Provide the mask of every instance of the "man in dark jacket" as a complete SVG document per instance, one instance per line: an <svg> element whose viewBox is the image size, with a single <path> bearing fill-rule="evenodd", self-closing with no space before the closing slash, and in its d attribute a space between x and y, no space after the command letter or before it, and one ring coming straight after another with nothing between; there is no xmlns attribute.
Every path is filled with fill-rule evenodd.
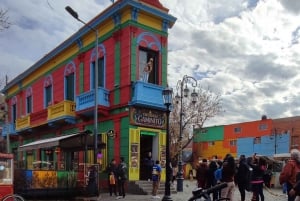
<svg viewBox="0 0 300 201"><path fill-rule="evenodd" d="M125 183L127 179L127 168L126 164L124 160L124 157L121 157L120 160L120 164L118 166L116 172L117 170L117 182L119 193L119 197L118 195L117 199L123 198L121 197L125 198Z"/></svg>

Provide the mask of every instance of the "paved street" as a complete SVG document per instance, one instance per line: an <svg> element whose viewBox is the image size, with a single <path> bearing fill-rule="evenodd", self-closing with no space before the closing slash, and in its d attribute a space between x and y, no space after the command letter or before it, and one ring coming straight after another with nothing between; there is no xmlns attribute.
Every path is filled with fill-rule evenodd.
<svg viewBox="0 0 300 201"><path fill-rule="evenodd" d="M196 183L195 179L193 182L186 180L184 182L184 192L180 192L171 195L173 201L186 201L191 197L192 193L191 193L194 188L195 190ZM287 201L287 196L283 195L281 189L274 189L270 189L272 190L264 189L265 201ZM162 199L163 195L159 195L161 198L159 199L153 199L151 195L133 195L129 194L123 199L119 199L122 200L135 201L139 200L148 201L160 200ZM106 201L110 201L116 199L115 197L110 197L106 192L105 194L101 194L101 198L97 200ZM235 200L233 201L240 201L240 197L238 189L236 187L235 194ZM246 201L250 201L251 199L251 193L247 192L246 195Z"/></svg>

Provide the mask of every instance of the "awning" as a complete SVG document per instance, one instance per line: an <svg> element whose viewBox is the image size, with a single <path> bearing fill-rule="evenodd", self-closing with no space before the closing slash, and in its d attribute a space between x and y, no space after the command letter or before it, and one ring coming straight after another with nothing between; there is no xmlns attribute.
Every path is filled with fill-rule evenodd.
<svg viewBox="0 0 300 201"><path fill-rule="evenodd" d="M75 151L89 149L93 149L94 147L94 136L90 134L92 133L89 131L79 132L81 133L70 134L66 135L52 138L44 139L33 142L20 146L19 145L18 151L25 151L32 150L49 148L54 147L59 147L63 150L68 150ZM98 148L101 149L105 147L105 143L98 142Z"/></svg>

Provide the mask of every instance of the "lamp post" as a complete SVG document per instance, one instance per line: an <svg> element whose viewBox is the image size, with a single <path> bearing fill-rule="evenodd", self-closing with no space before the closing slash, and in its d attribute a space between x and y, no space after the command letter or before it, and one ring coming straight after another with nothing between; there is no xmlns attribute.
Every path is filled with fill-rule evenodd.
<svg viewBox="0 0 300 201"><path fill-rule="evenodd" d="M65 8L67 12L71 15L77 20L85 25L91 30L95 32L95 39L96 57L95 63L94 88L94 163L98 162L97 161L98 143L98 57L99 59L98 52L98 30L95 29L80 19L77 12L73 10L70 6L66 6Z"/></svg>
<svg viewBox="0 0 300 201"><path fill-rule="evenodd" d="M171 165L170 153L170 149L169 129L169 123L170 107L172 103L172 100L173 90L167 86L162 92L164 104L165 105L167 109L166 110L166 175L165 188L165 192L164 196L162 200L165 201L172 201L170 190L170 186L172 170Z"/></svg>
<svg viewBox="0 0 300 201"><path fill-rule="evenodd" d="M196 97L197 99L198 94L196 93L195 88L197 85L197 80L193 77L185 75L184 76L181 81L180 79L177 83L177 93L175 97L177 104L180 100L180 119L179 138L178 142L180 151L179 154L178 159L178 163L177 182L177 191L182 193L183 189L183 179L184 181L183 174L183 170L182 151L182 140L183 136L182 119L184 114L183 111L183 97L187 98L189 94L189 90L187 86L190 82L194 88L193 92L191 94L192 99L192 103L195 104L197 101ZM178 91L181 91L179 95Z"/></svg>

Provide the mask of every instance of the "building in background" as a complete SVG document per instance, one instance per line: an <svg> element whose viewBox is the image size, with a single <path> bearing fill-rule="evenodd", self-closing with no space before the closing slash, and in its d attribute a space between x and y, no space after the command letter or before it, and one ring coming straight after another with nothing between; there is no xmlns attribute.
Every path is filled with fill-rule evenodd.
<svg viewBox="0 0 300 201"><path fill-rule="evenodd" d="M260 120L248 122L244 122L232 124L209 127L194 130L195 135L193 141L193 153L197 156L194 156L195 159L200 158L206 158L210 159L214 158L223 159L227 153L231 153L234 157L238 158L242 154L247 156L251 156L255 153L266 156L272 157L277 154L289 153L292 148L299 148L300 138L300 116L291 117L276 119L268 119L267 116L263 116Z"/></svg>

